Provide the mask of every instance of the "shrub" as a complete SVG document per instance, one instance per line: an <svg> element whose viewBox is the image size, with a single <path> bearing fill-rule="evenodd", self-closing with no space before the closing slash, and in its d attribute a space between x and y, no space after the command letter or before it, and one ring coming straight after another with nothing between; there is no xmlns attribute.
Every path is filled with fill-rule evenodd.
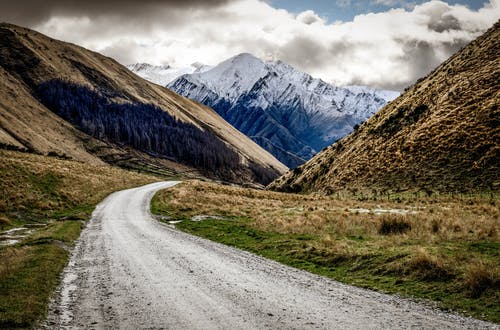
<svg viewBox="0 0 500 330"><path fill-rule="evenodd" d="M7 217L0 215L0 229L3 226L8 226L12 224L10 220Z"/></svg>
<svg viewBox="0 0 500 330"><path fill-rule="evenodd" d="M411 230L411 224L402 216L385 216L382 221L379 227L378 233L382 235L397 234L401 234Z"/></svg>
<svg viewBox="0 0 500 330"><path fill-rule="evenodd" d="M415 277L422 280L427 281L440 281L447 280L453 277L453 275L451 271L447 269L443 261L437 257L429 255L425 249L419 249L412 257L409 263L409 272Z"/></svg>
<svg viewBox="0 0 500 330"><path fill-rule="evenodd" d="M489 267L483 263L480 263L471 265L467 271L464 276L464 283L470 297L477 298L481 296L483 292L490 288L497 288L497 290L500 285L500 281L499 274Z"/></svg>

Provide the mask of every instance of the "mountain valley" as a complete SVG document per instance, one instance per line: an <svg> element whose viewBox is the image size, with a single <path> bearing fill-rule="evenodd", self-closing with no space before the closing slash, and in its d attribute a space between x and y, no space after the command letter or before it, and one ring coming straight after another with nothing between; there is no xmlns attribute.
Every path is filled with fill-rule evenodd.
<svg viewBox="0 0 500 330"><path fill-rule="evenodd" d="M265 62L248 53L243 53L228 59L213 67L202 66L195 72L182 75L169 83L167 87L183 96L211 107L226 120L261 146L290 168L294 168L309 159L319 151L352 131L354 126L358 125L370 117L381 107L399 95L397 92L377 90L361 86L337 87L304 73L281 61L271 61ZM136 65L128 68L145 78L160 84L172 77L170 72L167 76L162 70L156 70L154 75L144 70L138 70Z"/></svg>

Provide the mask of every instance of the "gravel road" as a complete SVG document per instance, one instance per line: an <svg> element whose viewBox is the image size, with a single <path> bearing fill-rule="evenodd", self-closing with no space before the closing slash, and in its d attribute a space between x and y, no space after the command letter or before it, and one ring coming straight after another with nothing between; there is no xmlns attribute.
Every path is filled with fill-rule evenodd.
<svg viewBox="0 0 500 330"><path fill-rule="evenodd" d="M178 182L163 182L114 193L98 205L72 253L70 261L63 274L63 282L52 302L44 328L139 329L390 329L437 329L500 328L495 325L442 312L415 302L346 285L302 271L291 268L246 252L183 233L154 220L149 213L149 202L156 191L173 186Z"/></svg>

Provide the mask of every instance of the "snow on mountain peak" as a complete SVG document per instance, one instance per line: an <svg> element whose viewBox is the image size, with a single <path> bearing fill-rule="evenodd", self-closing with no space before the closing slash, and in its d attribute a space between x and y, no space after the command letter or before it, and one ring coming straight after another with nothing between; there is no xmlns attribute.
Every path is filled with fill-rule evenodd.
<svg viewBox="0 0 500 330"><path fill-rule="evenodd" d="M385 104L396 97L400 93L389 91L382 91L362 86L337 87L309 75L280 60L264 61L248 53L243 53L232 57L204 72L183 75L166 86L180 94L210 106L238 129L249 136L287 165L293 167L301 163L300 159L307 160L316 152L352 131L354 125L366 120Z"/></svg>
<svg viewBox="0 0 500 330"><path fill-rule="evenodd" d="M145 63L138 63L125 66L131 71L145 79L160 85L165 86L172 81L184 74L198 73L203 72L210 69L212 67L198 62L186 67L174 68L169 65L158 66Z"/></svg>

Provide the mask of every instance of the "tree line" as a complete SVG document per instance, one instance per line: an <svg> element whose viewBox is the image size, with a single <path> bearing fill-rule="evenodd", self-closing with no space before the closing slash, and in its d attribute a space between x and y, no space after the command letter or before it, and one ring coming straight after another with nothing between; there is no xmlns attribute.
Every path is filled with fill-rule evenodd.
<svg viewBox="0 0 500 330"><path fill-rule="evenodd" d="M209 131L204 131L189 123L182 122L155 105L135 102L126 102L120 103L86 86L78 85L61 80L51 80L38 86L37 95L42 104L58 115L84 132L98 139L122 145L127 145L146 153L169 158L183 164L210 171L215 173L228 171L239 167L239 155Z"/></svg>

